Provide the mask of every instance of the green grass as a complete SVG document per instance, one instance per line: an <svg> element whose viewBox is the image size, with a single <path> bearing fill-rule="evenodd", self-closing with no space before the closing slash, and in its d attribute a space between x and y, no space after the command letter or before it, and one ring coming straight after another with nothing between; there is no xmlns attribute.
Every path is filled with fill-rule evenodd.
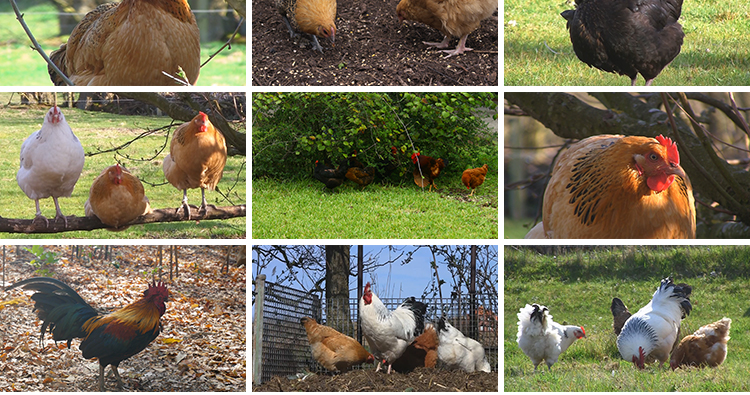
<svg viewBox="0 0 750 395"><path fill-rule="evenodd" d="M0 108L0 182L3 192L0 196L0 217L10 218L33 219L36 211L34 201L28 198L18 186L16 180L21 144L32 133L40 128L48 108L36 107L6 107ZM247 218L235 218L227 220L217 220L194 222L161 223L132 226L125 231L116 233L105 230L64 232L59 234L0 234L3 238L47 238L52 237L81 238L243 238L246 234ZM67 121L81 142L86 153L107 149L129 141L148 128L158 128L169 124L171 119L166 117L144 116L124 116L62 108ZM169 150L157 154L165 142L165 132L138 140L122 152L133 159L118 158L131 172L143 181L146 194L153 209L179 207L183 193L166 183L162 172L161 161ZM88 197L89 189L95 177L105 168L116 163L113 153L86 157L83 171L70 198L59 198L62 212L66 215L84 216L84 202ZM246 203L246 184L245 157L228 157L223 177L217 188L229 195L230 202L222 198L218 192L206 192L208 203L222 206ZM52 198L40 200L42 214L53 219L55 212ZM188 190L188 199L191 204L199 205L201 196L200 189ZM10 94L1 94L0 100L4 100Z"/></svg>
<svg viewBox="0 0 750 395"><path fill-rule="evenodd" d="M512 247L505 247L504 288L504 361L505 391L552 391L565 392L588 391L608 392L613 391L749 391L750 383L746 378L749 371L746 356L750 350L750 311L746 302L750 296L747 263L750 259L750 247L740 246L646 247L627 246L623 247L601 247L595 251L580 251L543 255L531 250ZM643 372L635 369L632 363L622 360L617 349L609 307L613 297L620 297L633 312L648 303L660 280L670 274L678 282L686 282L693 287L692 298L693 312L682 322L686 332L691 333L701 326L725 317L733 319L726 361L717 368L669 370L668 366L649 365ZM584 326L588 338L576 341L560 358L549 373L543 363L535 374L532 363L517 346L517 311L527 303L538 303L548 306L555 321Z"/></svg>
<svg viewBox="0 0 750 395"><path fill-rule="evenodd" d="M523 239L530 229L531 225L533 225L533 219L526 218L522 219L513 219L504 217L503 239Z"/></svg>
<svg viewBox="0 0 750 395"><path fill-rule="evenodd" d="M446 177L442 174L435 182L441 189L439 193L423 192L410 181L399 186L383 185L375 182L362 190L356 185L348 181L331 193L324 191L323 184L312 178L293 181L278 181L264 178L253 180L253 239L420 239L494 239L498 238L497 177L488 177L469 202L464 200L468 193L458 177Z"/></svg>
<svg viewBox="0 0 750 395"><path fill-rule="evenodd" d="M31 43L14 14L9 2L0 2L0 38L0 86L51 86L47 65L41 56L30 48ZM205 66L201 70L197 86L246 86L246 45L243 43L233 44L231 50L225 49ZM47 54L56 49L67 40L67 36L60 37L56 8L49 1L35 0L17 1L27 24L37 40ZM223 42L201 43L201 63L222 46Z"/></svg>
<svg viewBox="0 0 750 395"><path fill-rule="evenodd" d="M504 10L504 73L506 86L579 86L602 85L625 86L630 84L630 78L588 67L575 56L566 26L566 21L558 14L567 9L574 9L573 5L567 2L546 0L535 2L516 0L506 0ZM654 85L667 86L700 85L704 86L729 85L746 85L750 83L750 26L747 22L750 17L750 3L745 0L729 0L721 2L706 0L684 1L680 21L686 36L680 53L671 64L667 66L655 80ZM644 85L644 79L639 75L638 85ZM544 43L558 53L552 53ZM508 23L515 20L515 27Z"/></svg>

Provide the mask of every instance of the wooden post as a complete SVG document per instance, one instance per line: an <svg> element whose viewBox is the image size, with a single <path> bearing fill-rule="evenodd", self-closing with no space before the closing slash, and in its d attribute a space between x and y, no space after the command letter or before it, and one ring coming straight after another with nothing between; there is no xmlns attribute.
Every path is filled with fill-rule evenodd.
<svg viewBox="0 0 750 395"><path fill-rule="evenodd" d="M357 301L361 300L363 289L363 245L358 245L358 257L357 261L358 265L357 288ZM359 315L360 313L359 309L359 305L357 302L357 329L356 327L357 335L357 339L360 344L364 344L362 340L363 339L361 327Z"/></svg>
<svg viewBox="0 0 750 395"><path fill-rule="evenodd" d="M253 360L252 365L252 376L254 385L261 385L262 365L262 358L263 318L264 292L266 275L261 274L256 278L255 285L255 290L256 294L254 315L252 325L253 325L252 338L252 347L251 351Z"/></svg>

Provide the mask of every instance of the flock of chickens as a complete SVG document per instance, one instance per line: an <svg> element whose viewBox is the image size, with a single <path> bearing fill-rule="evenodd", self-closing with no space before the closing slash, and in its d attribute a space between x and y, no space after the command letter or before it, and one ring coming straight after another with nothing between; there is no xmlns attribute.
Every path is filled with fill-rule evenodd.
<svg viewBox="0 0 750 395"><path fill-rule="evenodd" d="M36 202L36 220L43 220L48 227L50 221L42 215L38 200L53 197L56 209L56 221L63 220L66 228L68 223L60 208L58 197L70 197L84 167L84 151L82 145L69 126L59 108L55 105L47 112L41 129L31 134L22 144L20 156L20 168L17 174L18 185L28 197ZM227 151L224 137L211 123L205 113L200 112L189 122L183 124L175 130L170 146L170 152L163 161L163 172L169 183L183 192L182 207L188 220L191 216L187 200L187 189L201 188L203 200L198 212L206 212L205 189L213 190L222 176L227 156ZM112 230L124 230L131 221L150 211L150 205L140 181L118 163L103 170L91 185L88 199L85 203L85 215L97 217Z"/></svg>
<svg viewBox="0 0 750 395"><path fill-rule="evenodd" d="M667 360L673 370L683 366L687 367L718 366L726 359L731 319L725 318L701 327L692 334L680 338L681 323L691 312L693 307L690 300L692 289L688 284L675 284L671 278L664 278L649 303L632 315L620 298L614 298L610 308L613 315L613 329L617 338L616 342L619 353L624 360L632 363L639 369L644 369L646 364L658 362L661 367ZM575 340L585 337L585 332L583 326L561 325L553 321L548 308L537 303L520 308L518 327L517 342L522 351L530 358L536 370L540 362L545 362L550 370L562 352L569 348Z"/></svg>
<svg viewBox="0 0 750 395"><path fill-rule="evenodd" d="M356 150L349 158L348 162L343 159L336 168L324 162L316 161L313 176L331 191L342 184L346 178L363 188L372 183L377 175L382 179L387 178L398 167L393 159L384 160L375 167L365 165L356 158ZM441 158L433 158L416 152L411 155L411 160L415 166L412 173L415 184L421 188L429 187L430 193L433 187L437 190L435 180L446 166L446 162ZM462 174L461 181L471 192L469 196L472 196L476 189L483 184L489 167L485 163L482 167L465 170ZM391 147L391 153L394 158L398 155L396 147Z"/></svg>
<svg viewBox="0 0 750 395"><path fill-rule="evenodd" d="M441 49L449 57L473 50L465 45L468 35L479 27L481 21L491 16L498 8L498 0L401 0L397 6L396 11L399 21L410 20L422 23L442 32L445 37L441 43L424 42L424 44ZM310 35L313 43L313 49L322 53L322 48L317 38L327 39L334 43L336 32L335 20L337 4L336 0L275 0L276 7L292 39L300 32ZM446 50L449 46L451 37L461 37L458 44L454 50Z"/></svg>
<svg viewBox="0 0 750 395"><path fill-rule="evenodd" d="M359 303L359 314L362 333L369 347L369 352L356 340L329 327L319 324L310 317L301 318L301 322L306 331L313 357L320 365L333 372L346 372L356 365L377 362L376 372L386 365L388 375L394 370L398 372L408 372L418 367L436 368L439 360L446 369L458 369L468 372L481 371L490 373L490 366L486 358L483 346L475 340L466 337L442 317L437 323L425 325L424 318L428 306L410 296L395 310L389 311L376 294L372 292L371 285L368 281Z"/></svg>

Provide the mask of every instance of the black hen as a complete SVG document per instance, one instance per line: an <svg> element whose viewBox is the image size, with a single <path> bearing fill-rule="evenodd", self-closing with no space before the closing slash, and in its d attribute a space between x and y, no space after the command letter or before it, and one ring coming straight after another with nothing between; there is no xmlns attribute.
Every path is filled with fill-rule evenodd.
<svg viewBox="0 0 750 395"><path fill-rule="evenodd" d="M577 5L575 10L566 10L560 14L566 19L573 48L578 58L585 63L604 71L626 75L631 78L631 84L634 86L639 73L643 76L648 87L655 77L679 54L684 36L681 26L677 21L681 15L682 0L582 0Z"/></svg>
<svg viewBox="0 0 750 395"><path fill-rule="evenodd" d="M337 169L323 163L316 161L316 166L314 170L314 177L325 185L328 189L332 190L343 183L349 167L345 161L341 161Z"/></svg>

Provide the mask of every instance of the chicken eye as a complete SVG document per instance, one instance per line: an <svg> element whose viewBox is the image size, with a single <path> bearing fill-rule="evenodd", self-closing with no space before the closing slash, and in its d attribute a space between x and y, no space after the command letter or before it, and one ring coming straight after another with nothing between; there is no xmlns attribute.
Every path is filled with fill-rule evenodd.
<svg viewBox="0 0 750 395"><path fill-rule="evenodd" d="M658 160L658 156L654 153L652 153L649 155L649 159L652 161L656 161Z"/></svg>

